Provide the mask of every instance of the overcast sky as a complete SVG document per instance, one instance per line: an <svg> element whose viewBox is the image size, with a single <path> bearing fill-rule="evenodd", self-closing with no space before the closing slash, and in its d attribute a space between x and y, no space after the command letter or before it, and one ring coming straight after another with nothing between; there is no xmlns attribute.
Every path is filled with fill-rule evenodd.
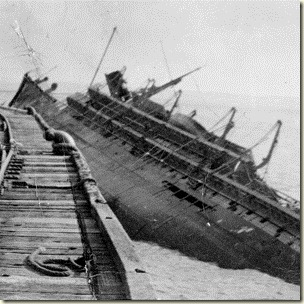
<svg viewBox="0 0 304 304"><path fill-rule="evenodd" d="M104 73L127 66L126 76L131 87L136 88L143 84L147 78L155 78L158 85L199 66L203 66L202 70L182 82L182 87L187 90L194 90L235 93L249 95L262 95L299 96L300 84L300 15L298 1L136 1L80 1L76 2L42 1L37 2L27 1L16 2L10 1L0 1L0 26L1 30L0 43L0 82L19 83L24 72L33 68L25 56L20 55L25 52L21 42L12 28L13 22L18 21L28 42L40 56L43 72L58 66L48 74L53 81L62 82L80 83L87 86L90 82L114 26L118 26L118 32L114 38L96 81L104 81ZM162 42L169 69L166 64L160 41Z"/></svg>

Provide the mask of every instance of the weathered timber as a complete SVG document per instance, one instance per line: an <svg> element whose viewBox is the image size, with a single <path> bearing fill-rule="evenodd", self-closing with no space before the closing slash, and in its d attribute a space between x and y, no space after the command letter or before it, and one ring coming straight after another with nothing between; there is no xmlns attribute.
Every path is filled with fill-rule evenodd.
<svg viewBox="0 0 304 304"><path fill-rule="evenodd" d="M78 149L74 146L71 150L76 152L72 155L67 144L60 141L70 137L57 130L51 140L53 144L42 136L46 126L32 109L31 116L22 111L0 108L10 124L10 135L17 143L17 149L13 151L12 156L5 171L0 198L1 223L0 238L0 272L2 276L0 290L1 299L10 300L14 299L23 300L46 300L67 299L71 300L98 299L110 300L119 299L153 299L154 295L146 275L140 279L145 291L139 290L138 283L126 273L124 253L116 249L118 245L115 237L109 237L110 233L101 229L99 220L95 220L91 213L91 202L97 197L105 202L97 187L92 193L92 186L86 183L93 180L86 163L82 161L83 165L76 165L82 158ZM45 249L38 257L39 261L56 261L55 263L68 263L69 259L83 258L87 266L87 273L84 268L79 274L70 264L69 277L49 276L28 264L28 257L40 247ZM118 222L114 226L114 236L122 234L125 245L131 242L121 226L117 228ZM110 218L116 218L109 208ZM140 268L139 261L134 267ZM136 256L134 250L129 254ZM85 171L81 170L83 166L87 167ZM88 181L85 176L91 176Z"/></svg>

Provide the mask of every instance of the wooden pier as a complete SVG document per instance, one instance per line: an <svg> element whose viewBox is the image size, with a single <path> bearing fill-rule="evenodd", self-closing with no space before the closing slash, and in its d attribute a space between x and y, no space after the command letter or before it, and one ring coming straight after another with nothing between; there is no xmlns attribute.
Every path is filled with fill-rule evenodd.
<svg viewBox="0 0 304 304"><path fill-rule="evenodd" d="M118 300L124 299L151 300L155 298L149 279L135 252L131 241L102 196L84 158L68 134L50 128L32 108L27 111L1 107L0 112L1 126L0 133L2 157L0 175L1 188L0 203L0 256L0 299L5 300Z"/></svg>

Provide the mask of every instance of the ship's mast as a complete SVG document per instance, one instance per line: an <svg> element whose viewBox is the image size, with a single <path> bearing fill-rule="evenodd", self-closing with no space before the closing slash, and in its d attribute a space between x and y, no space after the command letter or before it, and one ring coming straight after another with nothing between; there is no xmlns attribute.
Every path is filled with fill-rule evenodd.
<svg viewBox="0 0 304 304"><path fill-rule="evenodd" d="M260 164L255 167L256 169L256 170L261 168L265 166L270 160L273 153L274 149L278 142L278 138L282 124L282 121L280 120L278 120L276 124L277 124L277 130L275 135L271 146L268 154L263 160Z"/></svg>
<svg viewBox="0 0 304 304"><path fill-rule="evenodd" d="M169 112L168 118L170 118L173 112L173 111L177 106L177 105L182 93L182 90L180 90L177 92L177 96L175 101L170 111Z"/></svg>
<svg viewBox="0 0 304 304"><path fill-rule="evenodd" d="M114 27L113 31L106 47L99 63L97 68L95 72L92 80L90 84L90 88L91 87L94 81L99 70L105 56L109 47L116 30L117 30L117 27Z"/></svg>
<svg viewBox="0 0 304 304"><path fill-rule="evenodd" d="M228 123L227 124L225 129L221 137L220 136L220 140L224 140L226 137L228 133L234 126L233 118L234 118L236 111L236 110L233 106L230 111L232 113Z"/></svg>
<svg viewBox="0 0 304 304"><path fill-rule="evenodd" d="M19 24L17 20L15 20L15 26L12 26L13 29L18 36L23 42L26 48L27 52L27 54L25 55L29 56L32 62L32 63L35 67L35 68L38 78L41 78L41 73L39 60L37 57L37 52L31 47L27 41Z"/></svg>
<svg viewBox="0 0 304 304"><path fill-rule="evenodd" d="M236 112L236 108L232 107L228 112L228 113L223 116L220 120L209 129L209 133L212 130L229 115L230 112L231 114L230 118L229 120L222 135L217 139L217 143L220 144L224 141L226 137L229 132L234 126L233 118L234 118Z"/></svg>

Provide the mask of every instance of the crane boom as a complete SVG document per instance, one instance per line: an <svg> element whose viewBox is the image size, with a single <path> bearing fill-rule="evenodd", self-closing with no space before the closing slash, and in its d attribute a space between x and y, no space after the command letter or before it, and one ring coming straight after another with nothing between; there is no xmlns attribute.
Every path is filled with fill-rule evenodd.
<svg viewBox="0 0 304 304"><path fill-rule="evenodd" d="M169 87L177 84L185 77L201 69L201 67L199 67L183 75L168 82L163 85L158 87L153 85L147 92L142 95L140 99L143 99L148 98L159 93Z"/></svg>

